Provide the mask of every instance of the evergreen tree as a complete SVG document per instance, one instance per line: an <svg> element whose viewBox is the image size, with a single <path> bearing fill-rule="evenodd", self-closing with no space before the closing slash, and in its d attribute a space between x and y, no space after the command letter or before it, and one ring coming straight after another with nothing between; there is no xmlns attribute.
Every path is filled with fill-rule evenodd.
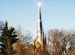
<svg viewBox="0 0 75 55"><path fill-rule="evenodd" d="M17 36L15 33L14 28L12 26L9 30L8 27L8 23L6 21L5 26L3 29L2 36L1 34L0 41L1 43L0 44L1 48L0 48L3 55L13 55L12 44L16 42L17 42L18 39L16 38Z"/></svg>

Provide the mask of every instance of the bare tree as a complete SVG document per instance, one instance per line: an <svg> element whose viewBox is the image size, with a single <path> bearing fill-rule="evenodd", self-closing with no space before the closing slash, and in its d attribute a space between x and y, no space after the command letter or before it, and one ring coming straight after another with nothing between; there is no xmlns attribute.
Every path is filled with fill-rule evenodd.
<svg viewBox="0 0 75 55"><path fill-rule="evenodd" d="M20 26L16 31L17 34L20 42L23 44L28 44L32 43L32 38L33 38L32 34L28 31L25 31L25 33L23 29L23 32L21 28Z"/></svg>
<svg viewBox="0 0 75 55"><path fill-rule="evenodd" d="M49 30L48 33L48 49L51 55L53 54L56 55L62 55L67 54L74 51L73 49L74 47L75 42L74 44L75 40L75 34L68 32L60 30Z"/></svg>
<svg viewBox="0 0 75 55"><path fill-rule="evenodd" d="M19 39L17 43L13 45L14 50L16 51L15 55L32 55L33 47L32 43L31 45L32 36L30 32L27 32L23 33L23 32L20 27L17 31L16 29L16 32L18 36Z"/></svg>

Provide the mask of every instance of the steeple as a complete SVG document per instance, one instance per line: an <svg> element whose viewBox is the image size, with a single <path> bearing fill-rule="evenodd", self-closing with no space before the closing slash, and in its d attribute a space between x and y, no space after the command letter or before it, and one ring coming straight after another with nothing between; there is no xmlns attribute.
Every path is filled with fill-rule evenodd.
<svg viewBox="0 0 75 55"><path fill-rule="evenodd" d="M42 21L41 14L41 7L39 7L38 10L38 23L37 32L40 37L43 31Z"/></svg>
<svg viewBox="0 0 75 55"><path fill-rule="evenodd" d="M46 40L46 36L44 34L42 23L41 11L41 7L40 6L42 5L41 2L38 2L38 7L39 5L38 10L38 16L37 29L36 36L35 37L37 38L35 38L33 43L34 47L34 55L40 55L40 52L42 52L42 55L43 55L45 54L41 51L45 50L46 50L46 45L47 47ZM40 51L38 51L39 49Z"/></svg>
<svg viewBox="0 0 75 55"><path fill-rule="evenodd" d="M42 6L41 2L38 2L38 7L39 5L38 10L38 19L37 26L37 30L36 37L34 41L34 45L38 48L44 49L46 45L46 36L45 38L44 33L42 23L41 10L41 4Z"/></svg>

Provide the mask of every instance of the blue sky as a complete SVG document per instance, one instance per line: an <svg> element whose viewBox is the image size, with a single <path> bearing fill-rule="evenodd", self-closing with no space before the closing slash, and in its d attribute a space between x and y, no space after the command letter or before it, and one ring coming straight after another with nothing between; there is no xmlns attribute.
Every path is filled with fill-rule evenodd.
<svg viewBox="0 0 75 55"><path fill-rule="evenodd" d="M20 26L23 28L21 29L27 30L33 33L33 35L36 31L37 27L37 23L38 9L37 4L38 0L0 0L0 20L6 21L7 20L9 24L9 26L14 26L12 27L18 28ZM50 29L67 29L65 30L75 29L75 1L73 0L41 0L41 1L43 4L41 9L42 17L43 27L45 31L45 32Z"/></svg>

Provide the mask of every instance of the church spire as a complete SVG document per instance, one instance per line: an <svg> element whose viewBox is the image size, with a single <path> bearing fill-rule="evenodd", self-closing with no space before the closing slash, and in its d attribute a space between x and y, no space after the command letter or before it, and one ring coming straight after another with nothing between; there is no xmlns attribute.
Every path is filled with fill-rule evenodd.
<svg viewBox="0 0 75 55"><path fill-rule="evenodd" d="M38 2L38 7L39 5L38 10L38 24L37 22L38 26L37 24L37 30L36 37L34 41L34 46L36 46L38 48L44 49L44 48L46 44L46 36L45 38L44 33L42 23L41 10L41 4L42 6L41 2Z"/></svg>
<svg viewBox="0 0 75 55"><path fill-rule="evenodd" d="M38 27L37 31L39 36L41 36L41 35L43 31L42 21L41 14L41 4L42 3L38 2L38 7L39 5L38 10Z"/></svg>
<svg viewBox="0 0 75 55"><path fill-rule="evenodd" d="M38 32L42 32L43 30L42 29L42 25L41 14L41 8L38 8Z"/></svg>

